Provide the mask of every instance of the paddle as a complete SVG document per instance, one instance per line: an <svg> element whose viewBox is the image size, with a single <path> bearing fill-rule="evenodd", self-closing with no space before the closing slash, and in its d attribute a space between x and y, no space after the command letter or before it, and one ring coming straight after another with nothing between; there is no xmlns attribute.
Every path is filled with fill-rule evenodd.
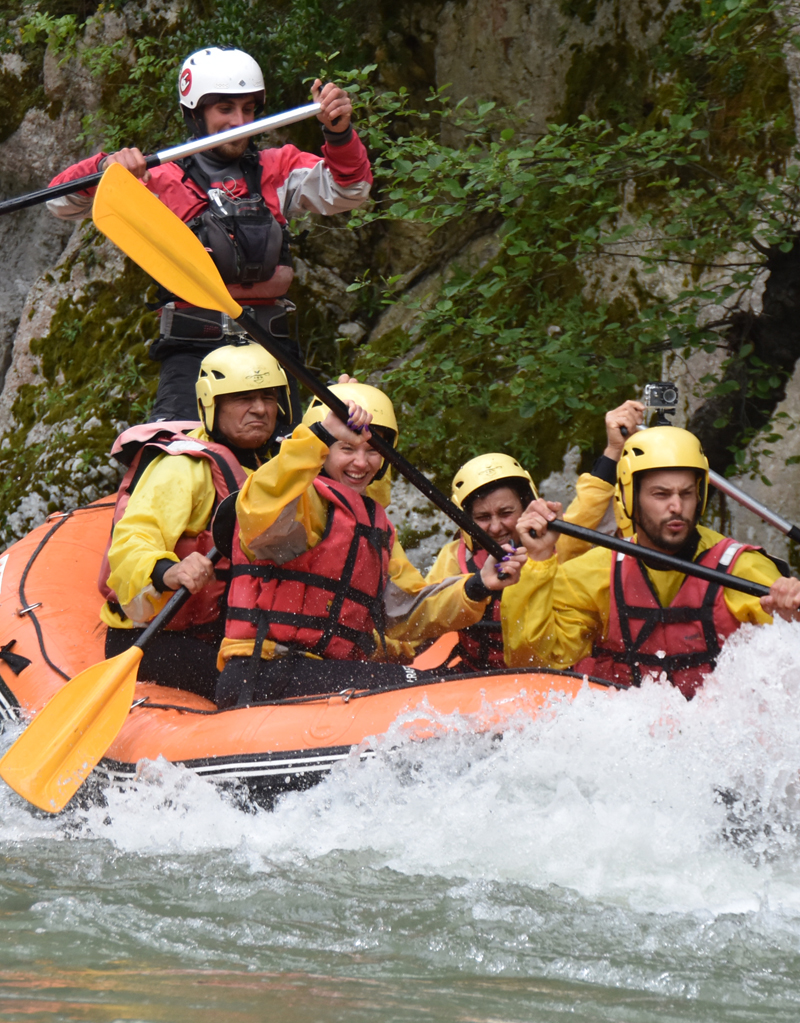
<svg viewBox="0 0 800 1023"><path fill-rule="evenodd" d="M348 407L302 363L284 350L230 295L211 257L191 230L123 167L114 163L106 171L94 199L93 218L96 226L134 261L167 289L193 305L224 312L241 325L297 379L346 423L349 417ZM434 504L499 561L508 553L477 525L466 512L456 506L384 439L373 431L368 442L375 449Z"/></svg>
<svg viewBox="0 0 800 1023"><path fill-rule="evenodd" d="M697 577L731 590L737 590L749 595L759 597L768 595L770 591L768 587L694 562L689 562L677 557L635 544L622 539L561 520L556 520L548 524L549 529L589 543L604 547L647 562L661 570L670 570Z"/></svg>
<svg viewBox="0 0 800 1023"><path fill-rule="evenodd" d="M160 151L147 157L146 164L149 169L213 148L225 143L249 137L273 129L289 125L308 118L319 112L320 106L317 102L251 122L208 137L192 140L186 143ZM0 215L42 203L61 196L75 193L97 185L105 172L97 172L90 175L54 186L38 190L0 203Z"/></svg>
<svg viewBox="0 0 800 1023"><path fill-rule="evenodd" d="M131 709L138 668L146 645L175 615L191 596L188 589L180 587L133 645L121 654L86 669L63 686L36 716L0 761L0 777L23 798L44 811L56 813L62 810L105 753L122 727ZM214 564L222 555L215 547L206 555Z"/></svg>

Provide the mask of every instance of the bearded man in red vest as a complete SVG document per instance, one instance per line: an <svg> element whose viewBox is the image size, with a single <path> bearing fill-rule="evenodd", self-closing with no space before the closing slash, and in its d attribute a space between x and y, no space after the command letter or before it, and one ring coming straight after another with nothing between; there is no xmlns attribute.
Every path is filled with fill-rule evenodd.
<svg viewBox="0 0 800 1023"><path fill-rule="evenodd" d="M783 577L780 566L759 548L743 544L697 524L706 506L709 482L708 463L698 439L686 430L666 425L635 433L627 440L618 466L615 498L621 512L634 523L632 542L769 586L770 594L759 599L676 571L656 571L639 560L598 547L560 566L553 553L558 534L546 528L561 512L560 504L535 500L518 521L518 531L530 557L517 586L507 592L502 605L506 661L511 665L538 664L559 668L575 665L576 670L625 686L640 685L644 677L666 678L690 699L714 667L725 639L743 623L769 624L775 614L789 621L800 620L800 579Z"/></svg>

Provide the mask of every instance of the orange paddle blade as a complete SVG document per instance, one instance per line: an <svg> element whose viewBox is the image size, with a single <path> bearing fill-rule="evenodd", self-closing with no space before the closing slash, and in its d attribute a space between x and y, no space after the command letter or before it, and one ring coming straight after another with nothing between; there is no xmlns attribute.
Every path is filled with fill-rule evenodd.
<svg viewBox="0 0 800 1023"><path fill-rule="evenodd" d="M125 168L116 163L108 166L97 189L93 205L93 219L96 226L127 255L168 290L193 305L225 312L235 319L242 315L243 309L231 296L209 254L199 240L185 224Z"/></svg>
<svg viewBox="0 0 800 1023"><path fill-rule="evenodd" d="M56 814L65 806L102 757L121 729L131 708L138 666L142 657L142 650L136 646L115 657L86 669L65 685L36 716L0 761L0 777L21 796L44 811Z"/></svg>

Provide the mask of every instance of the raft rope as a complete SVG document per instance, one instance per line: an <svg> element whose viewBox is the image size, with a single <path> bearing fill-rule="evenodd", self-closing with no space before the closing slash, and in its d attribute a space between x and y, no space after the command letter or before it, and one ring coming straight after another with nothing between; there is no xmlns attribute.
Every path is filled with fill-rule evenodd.
<svg viewBox="0 0 800 1023"><path fill-rule="evenodd" d="M20 578L19 589L19 597L22 607L34 626L42 656L47 665L65 680L69 681L72 677L56 665L50 658L46 650L41 626L36 616L34 608L40 606L39 604L29 604L25 594L25 585L29 572L38 556L51 538L76 512L91 509L114 507L116 502L91 504L77 508L65 513L58 513L61 517L45 535L33 552Z"/></svg>
<svg viewBox="0 0 800 1023"><path fill-rule="evenodd" d="M269 701L254 702L248 707L298 705L328 702L333 697L339 697L345 702L381 694L460 680L474 676L474 671L443 676L428 680L416 680L363 690L346 689L335 693L320 693ZM223 710L214 710L195 708L186 706L151 702L146 698L134 708L174 710L185 713L210 716L244 708L234 707ZM542 674L562 676L573 678L579 677L575 672L565 669L530 668L524 670L524 674ZM628 687L621 684L602 679L586 676L590 681L608 688L623 689ZM490 676L511 675L519 675L521 670L512 668L494 669Z"/></svg>

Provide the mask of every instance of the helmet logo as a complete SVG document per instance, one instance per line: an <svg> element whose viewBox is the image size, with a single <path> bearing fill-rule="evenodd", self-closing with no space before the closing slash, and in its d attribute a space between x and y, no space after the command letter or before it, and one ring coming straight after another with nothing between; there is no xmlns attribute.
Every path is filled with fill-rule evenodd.
<svg viewBox="0 0 800 1023"><path fill-rule="evenodd" d="M192 83L192 76L190 68L185 68L180 77L179 84L179 88L181 96L186 96L191 89Z"/></svg>
<svg viewBox="0 0 800 1023"><path fill-rule="evenodd" d="M482 477L494 477L502 468L501 464L493 463L478 471L478 475Z"/></svg>
<svg viewBox="0 0 800 1023"><path fill-rule="evenodd" d="M260 369L255 369L245 375L245 380L258 384L265 380L268 380L270 375L268 370Z"/></svg>

